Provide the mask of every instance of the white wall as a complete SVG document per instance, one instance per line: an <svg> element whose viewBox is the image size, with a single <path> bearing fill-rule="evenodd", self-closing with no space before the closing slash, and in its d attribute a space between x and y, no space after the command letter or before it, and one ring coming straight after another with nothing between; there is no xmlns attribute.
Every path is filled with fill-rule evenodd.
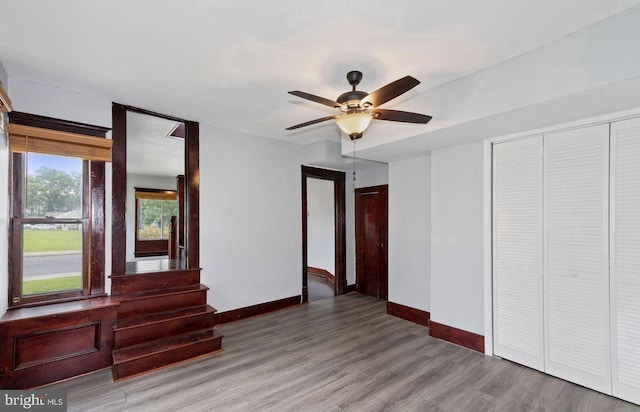
<svg viewBox="0 0 640 412"><path fill-rule="evenodd" d="M137 260L134 255L135 249L135 188L163 189L166 190L177 190L177 185L176 178L159 176L154 176L131 174L127 174L126 223L126 261L132 261Z"/></svg>
<svg viewBox="0 0 640 412"><path fill-rule="evenodd" d="M425 311L431 311L431 280L430 275L431 255L431 206L430 202L431 182L431 159L429 155L417 158L398 161L389 164L389 222L388 229L389 301Z"/></svg>
<svg viewBox="0 0 640 412"><path fill-rule="evenodd" d="M202 282L211 288L208 301L221 312L289 297L301 294L302 282L301 213L301 166L303 155L302 146L284 142L245 135L200 123L200 256L202 271Z"/></svg>
<svg viewBox="0 0 640 412"><path fill-rule="evenodd" d="M0 62L0 82L3 86L4 90L8 92L8 76L2 64L2 62Z"/></svg>
<svg viewBox="0 0 640 412"><path fill-rule="evenodd" d="M335 218L334 195L334 182L330 180L319 179L315 178L307 178L307 265L311 267L323 269L334 275L335 275Z"/></svg>
<svg viewBox="0 0 640 412"><path fill-rule="evenodd" d="M8 191L0 188L0 317L4 314L8 306L7 298L8 286L8 270ZM2 182L1 188L6 187L4 182L8 182L8 164L9 156L6 132L6 124L8 120L5 113L0 113L0 144L0 182ZM3 85L3 87L9 94L8 85L8 77L4 68L0 61L0 81Z"/></svg>
<svg viewBox="0 0 640 412"><path fill-rule="evenodd" d="M356 188L360 188L388 184L388 165L380 163L376 164L374 162L374 166L369 166L362 168L356 168L356 179L355 184ZM346 170L346 180L353 180L353 170Z"/></svg>
<svg viewBox="0 0 640 412"><path fill-rule="evenodd" d="M484 331L484 275L483 246L483 142L474 142L432 151L431 158L431 319L436 322L482 335Z"/></svg>
<svg viewBox="0 0 640 412"><path fill-rule="evenodd" d="M14 104L14 110L24 112L107 127L111 128L112 120L111 101L104 97L81 93L10 76L10 96Z"/></svg>

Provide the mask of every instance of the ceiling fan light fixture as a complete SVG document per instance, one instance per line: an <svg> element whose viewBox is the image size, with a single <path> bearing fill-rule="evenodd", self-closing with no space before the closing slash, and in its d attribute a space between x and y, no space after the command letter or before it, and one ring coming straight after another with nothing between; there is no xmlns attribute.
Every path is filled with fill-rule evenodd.
<svg viewBox="0 0 640 412"><path fill-rule="evenodd" d="M411 76L406 76L388 84L370 93L355 89L362 78L362 73L358 71L352 71L347 74L347 80L353 89L340 95L335 101L301 91L295 90L287 93L339 110L343 113L333 116L327 116L288 127L286 130L293 130L331 120L335 120L340 129L348 135L353 142L361 137L373 119L406 123L426 124L431 120L431 116L417 113L379 108L379 106L399 96L417 86L420 82Z"/></svg>
<svg viewBox="0 0 640 412"><path fill-rule="evenodd" d="M360 138L369 125L372 119L371 115L369 113L362 111L352 111L344 114L336 119L336 123L342 131L349 135L352 140Z"/></svg>

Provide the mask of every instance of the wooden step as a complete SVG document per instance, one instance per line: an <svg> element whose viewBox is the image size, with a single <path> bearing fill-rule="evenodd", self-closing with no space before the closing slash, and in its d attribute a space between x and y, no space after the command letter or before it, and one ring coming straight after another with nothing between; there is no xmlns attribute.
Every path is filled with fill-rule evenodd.
<svg viewBox="0 0 640 412"><path fill-rule="evenodd" d="M118 319L113 328L114 336L114 348L116 349L139 344L145 342L175 335L183 334L188 332L206 329L214 326L214 313L217 311L209 305L201 305L197 306L178 309L122 319Z"/></svg>
<svg viewBox="0 0 640 412"><path fill-rule="evenodd" d="M197 287L200 283L200 269L178 269L156 272L146 272L118 275L111 275L112 288L112 296L117 296L146 291L189 286Z"/></svg>
<svg viewBox="0 0 640 412"><path fill-rule="evenodd" d="M169 311L189 307L205 305L207 296L208 287L201 285L194 287L171 288L160 291L156 290L124 295L118 297L120 304L118 308L118 317L119 319L148 314Z"/></svg>
<svg viewBox="0 0 640 412"><path fill-rule="evenodd" d="M208 328L203 330L188 333L152 341L120 349L114 349L113 354L113 376L116 381L168 366L183 361L205 355L212 354L221 350L223 336L213 328Z"/></svg>

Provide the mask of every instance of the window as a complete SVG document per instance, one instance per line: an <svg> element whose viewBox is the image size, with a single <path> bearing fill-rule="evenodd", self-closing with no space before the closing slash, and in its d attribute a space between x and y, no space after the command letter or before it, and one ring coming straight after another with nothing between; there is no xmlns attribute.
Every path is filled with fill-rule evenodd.
<svg viewBox="0 0 640 412"><path fill-rule="evenodd" d="M63 297L77 296L84 288L83 244L88 221L87 203L84 198L83 187L86 187L88 162L77 158L27 153L23 156L24 183L22 216L15 217L13 222L15 235L22 240L22 280L19 292L20 301L42 294Z"/></svg>
<svg viewBox="0 0 640 412"><path fill-rule="evenodd" d="M165 190L141 188L135 188L136 208L136 230L135 257L158 256L168 255L169 241L171 226L170 227L171 217L177 216L178 210L177 192L172 190Z"/></svg>
<svg viewBox="0 0 640 412"><path fill-rule="evenodd" d="M11 159L10 216L10 306L16 307L71 300L104 294L104 161L97 160L96 151L92 146L94 137L9 123ZM17 120L22 122L26 119L38 121L41 117L17 113ZM107 147L110 154L110 141L100 139L98 151ZM67 127L75 131L82 129L67 121ZM10 122L16 121L11 113ZM56 119L43 118L55 123ZM98 157L105 158L104 151Z"/></svg>

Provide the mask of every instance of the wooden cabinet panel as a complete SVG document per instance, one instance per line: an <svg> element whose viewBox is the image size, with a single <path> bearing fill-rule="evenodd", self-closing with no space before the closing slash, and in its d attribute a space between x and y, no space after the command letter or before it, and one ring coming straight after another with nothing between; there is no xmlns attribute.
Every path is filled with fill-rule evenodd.
<svg viewBox="0 0 640 412"><path fill-rule="evenodd" d="M31 388L108 367L111 363L113 336L112 327L116 319L117 311L117 303L112 303L110 299L106 298L31 308L24 308L8 312L0 321L0 389L18 389Z"/></svg>
<svg viewBox="0 0 640 412"><path fill-rule="evenodd" d="M89 324L82 324L75 326L48 330L22 336L16 336L14 340L14 369L16 370L54 362L71 357L85 355L99 350L100 340L100 322L94 322Z"/></svg>

